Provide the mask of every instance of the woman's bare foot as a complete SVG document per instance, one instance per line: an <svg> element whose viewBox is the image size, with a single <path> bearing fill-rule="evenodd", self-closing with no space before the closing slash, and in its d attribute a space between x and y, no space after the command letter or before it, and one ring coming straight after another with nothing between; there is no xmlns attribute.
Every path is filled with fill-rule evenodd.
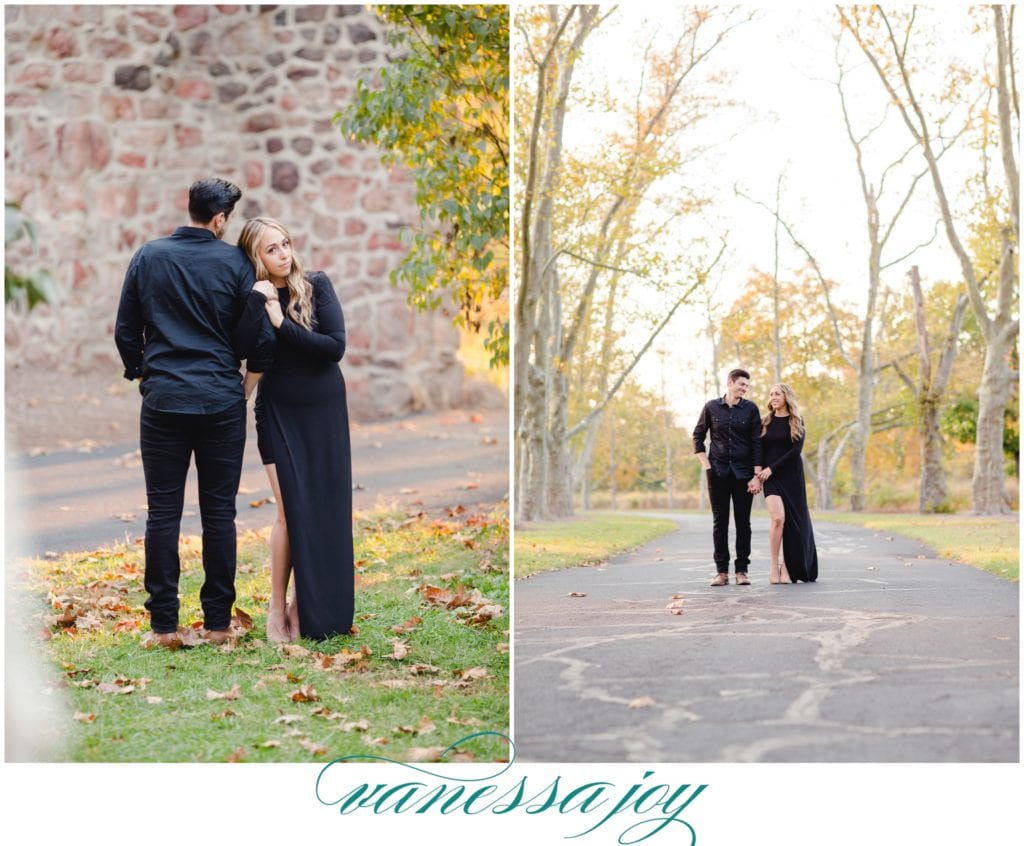
<svg viewBox="0 0 1024 846"><path fill-rule="evenodd" d="M266 622L267 639L272 642L284 642L292 640L289 623L285 609L273 609L268 606Z"/></svg>
<svg viewBox="0 0 1024 846"><path fill-rule="evenodd" d="M770 563L769 583L773 584L780 584L780 565L778 561Z"/></svg>
<svg viewBox="0 0 1024 846"><path fill-rule="evenodd" d="M784 563L781 566L781 572L780 583L785 584L792 584L791 579L787 569Z"/></svg>

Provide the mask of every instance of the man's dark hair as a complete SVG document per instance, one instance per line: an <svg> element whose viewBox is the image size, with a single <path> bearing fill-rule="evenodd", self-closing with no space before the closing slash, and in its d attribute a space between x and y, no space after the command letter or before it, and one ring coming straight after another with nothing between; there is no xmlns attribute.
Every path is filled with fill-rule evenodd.
<svg viewBox="0 0 1024 846"><path fill-rule="evenodd" d="M231 182L218 178L209 178L196 181L189 188L189 214L192 221L205 224L210 222L214 216L221 212L230 215L242 194L241 190Z"/></svg>
<svg viewBox="0 0 1024 846"><path fill-rule="evenodd" d="M728 375L728 382L733 382L740 378L750 379L750 375L748 371L741 369L732 369Z"/></svg>

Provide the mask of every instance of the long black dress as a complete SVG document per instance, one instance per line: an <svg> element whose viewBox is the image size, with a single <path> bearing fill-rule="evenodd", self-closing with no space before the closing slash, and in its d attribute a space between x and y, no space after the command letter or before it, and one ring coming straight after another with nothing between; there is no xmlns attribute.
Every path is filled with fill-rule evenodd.
<svg viewBox="0 0 1024 846"><path fill-rule="evenodd" d="M771 467L772 474L763 486L764 496L777 495L781 497L785 511L782 545L786 568L792 581L814 582L817 578L818 566L816 548L807 501L805 481L801 458L804 436L793 442L790 433L790 417L773 416L762 439L764 467Z"/></svg>
<svg viewBox="0 0 1024 846"><path fill-rule="evenodd" d="M275 464L284 505L302 637L321 639L350 632L354 610L354 586L350 439L345 384L338 365L345 351L346 339L342 310L330 279L322 271L306 275L313 288L314 331L307 330L286 316L276 333L276 347L273 362L259 383L255 409L259 450L264 464ZM282 311L288 306L289 290L278 289Z"/></svg>

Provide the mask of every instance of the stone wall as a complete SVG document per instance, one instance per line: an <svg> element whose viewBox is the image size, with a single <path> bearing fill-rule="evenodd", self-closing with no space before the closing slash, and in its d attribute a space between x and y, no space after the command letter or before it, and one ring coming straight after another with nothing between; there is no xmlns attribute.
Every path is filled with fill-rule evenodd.
<svg viewBox="0 0 1024 846"><path fill-rule="evenodd" d="M197 178L216 175L237 183L244 192L225 239L234 242L246 216L275 216L289 227L306 268L326 270L334 281L347 318L348 350L343 364L354 417L368 419L458 403L463 371L456 358L458 336L443 316L414 313L387 277L404 253L399 230L417 219L413 185L407 173L383 169L376 151L348 142L330 120L351 98L358 75L387 61L382 23L364 6L6 6L6 198L20 203L39 236L35 249L25 240L12 246L6 261L19 270L47 267L57 281L60 303L24 314L7 310L5 355L21 367L121 370L111 335L120 288L129 257L143 243L187 223L187 187Z"/></svg>

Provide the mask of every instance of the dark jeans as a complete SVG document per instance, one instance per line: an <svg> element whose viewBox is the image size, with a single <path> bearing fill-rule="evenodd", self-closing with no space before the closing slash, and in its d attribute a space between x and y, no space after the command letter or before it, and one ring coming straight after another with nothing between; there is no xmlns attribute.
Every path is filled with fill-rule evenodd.
<svg viewBox="0 0 1024 846"><path fill-rule="evenodd" d="M207 630L223 630L229 628L235 595L234 583L236 560L236 498L240 481L245 438L245 401L240 401L237 406L215 414L187 414L155 411L142 406L140 429L140 444L147 491L148 509L145 538L145 588L150 595L144 605L150 612L153 631L159 633L175 632L178 625L178 586L180 567L178 545L187 473L193 452L195 456L202 527L202 553L205 578L200 595Z"/></svg>
<svg viewBox="0 0 1024 846"><path fill-rule="evenodd" d="M733 508L736 530L736 550L735 573L746 573L750 562L751 536L750 518L753 495L747 492L748 480L740 480L733 475L719 476L712 470L707 470L707 476L710 502L713 516L714 559L718 573L728 573L730 558L728 536L730 509L730 500Z"/></svg>

